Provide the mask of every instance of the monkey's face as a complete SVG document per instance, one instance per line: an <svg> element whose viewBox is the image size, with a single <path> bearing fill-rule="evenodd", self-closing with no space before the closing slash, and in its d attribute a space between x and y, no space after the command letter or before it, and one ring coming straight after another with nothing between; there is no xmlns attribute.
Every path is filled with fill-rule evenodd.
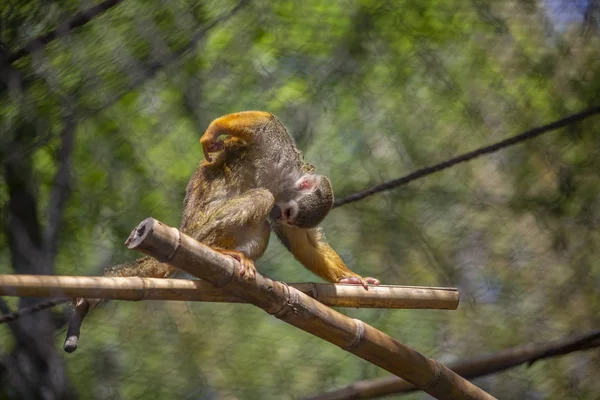
<svg viewBox="0 0 600 400"><path fill-rule="evenodd" d="M319 175L306 174L296 181L289 199L276 203L270 213L270 216L273 221L304 229L313 228L319 225L331 209L333 204L333 193L330 181L327 177Z"/></svg>

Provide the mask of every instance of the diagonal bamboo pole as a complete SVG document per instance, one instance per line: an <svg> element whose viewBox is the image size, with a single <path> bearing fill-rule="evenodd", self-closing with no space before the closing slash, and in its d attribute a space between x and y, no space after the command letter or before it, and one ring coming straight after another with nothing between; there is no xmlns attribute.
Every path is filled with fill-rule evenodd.
<svg viewBox="0 0 600 400"><path fill-rule="evenodd" d="M543 344L535 344L531 343L499 351L495 353L478 356L459 361L448 365L453 371L467 379L472 379L500 372L526 363L530 365L539 360L547 358L569 354L576 351L580 351L600 347L600 330L595 330L582 335L578 335ZM304 400L335 400L368 399L396 394L405 394L418 390L413 384L394 376L354 382L345 387L305 398Z"/></svg>
<svg viewBox="0 0 600 400"><path fill-rule="evenodd" d="M493 399L495 398L433 359L426 357L389 336L359 320L347 317L307 296L303 293L285 284L257 274L255 280L246 280L240 277L239 263L232 258L223 255L196 241L174 228L169 227L152 218L147 218L136 227L126 242L128 247L142 252L207 281L238 297L242 298L280 319L286 322L334 344L414 384L422 390L439 399Z"/></svg>
<svg viewBox="0 0 600 400"><path fill-rule="evenodd" d="M170 300L245 303L245 301L204 281L184 279L166 279L131 277L92 277L70 276L26 275L10 274L12 275L0 275L0 296L39 297L96 298L137 301L142 300ZM459 292L453 288L415 287L407 286L383 286L371 287L369 291L365 291L362 286L352 285L305 283L292 283L291 286L326 305L336 307L418 309L441 309L456 310L459 300Z"/></svg>

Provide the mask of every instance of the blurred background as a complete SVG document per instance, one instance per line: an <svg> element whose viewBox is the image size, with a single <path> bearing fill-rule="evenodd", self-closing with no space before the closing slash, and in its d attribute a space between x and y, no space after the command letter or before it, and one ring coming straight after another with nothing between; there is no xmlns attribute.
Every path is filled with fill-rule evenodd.
<svg viewBox="0 0 600 400"><path fill-rule="evenodd" d="M3 0L0 6L0 273L98 275L104 267L138 257L122 245L132 228L148 215L178 227L186 183L203 156L198 140L212 119L227 113L244 110L269 110L288 126L307 160L332 179L337 198L600 104L600 0L335 1L73 1ZM447 363L531 342L541 343L600 327L600 117L594 117L519 145L333 210L323 225L329 240L353 270L391 284L459 287L462 303L457 311L339 309L347 315L361 319L428 356ZM247 305L113 301L91 314L84 323L79 351L71 354L62 353L67 314L59 306L0 326L0 398L179 399L295 399L389 373ZM600 351L591 350L545 360L474 381L500 399L594 399L600 394ZM320 281L292 258L274 236L257 269L270 277L289 282ZM0 304L3 313L43 301L5 297ZM429 398L422 392L401 398Z"/></svg>

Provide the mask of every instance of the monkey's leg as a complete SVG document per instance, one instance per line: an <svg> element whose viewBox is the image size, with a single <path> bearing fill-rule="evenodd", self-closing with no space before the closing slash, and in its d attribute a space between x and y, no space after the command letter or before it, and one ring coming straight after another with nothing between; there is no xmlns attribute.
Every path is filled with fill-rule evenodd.
<svg viewBox="0 0 600 400"><path fill-rule="evenodd" d="M274 197L267 189L251 189L243 194L229 199L215 208L206 210L202 213L198 213L198 219L190 221L186 224L185 233L221 253L232 257L239 261L242 268L242 274L247 280L255 277L256 271L253 260L258 259L264 252L268 244L270 230L266 221L268 215L274 204ZM190 218L194 218L193 214Z"/></svg>

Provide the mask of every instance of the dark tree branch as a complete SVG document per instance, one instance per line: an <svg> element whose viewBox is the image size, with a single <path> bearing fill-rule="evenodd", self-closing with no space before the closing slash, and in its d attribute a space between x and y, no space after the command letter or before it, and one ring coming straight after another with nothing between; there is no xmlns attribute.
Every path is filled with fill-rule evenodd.
<svg viewBox="0 0 600 400"><path fill-rule="evenodd" d="M432 166L419 169L405 176L385 182L347 196L335 201L334 208L350 203L358 201L377 193L393 189L405 184L451 167L458 164L474 159L480 156L492 153L504 148L535 138L543 134L569 125L583 120L600 113L600 106L596 106L581 112L569 116L540 127L537 127L512 137L488 146L483 147Z"/></svg>
<svg viewBox="0 0 600 400"><path fill-rule="evenodd" d="M8 60L9 63L13 63L31 53L42 48L51 42L61 37L65 36L73 30L84 25L89 22L94 18L102 14L111 8L122 2L122 0L106 0L95 6L89 8L78 13L73 17L63 23L55 29L32 40L24 47L9 55Z"/></svg>
<svg viewBox="0 0 600 400"><path fill-rule="evenodd" d="M466 379L472 379L499 372L524 364L531 365L535 362L542 359L559 356L579 351L600 347L600 330L595 330L587 333L569 337L546 344L528 344L507 349L491 354L471 358L450 364L449 368ZM394 394L414 392L418 388L408 382L396 377L381 378L356 382L343 388L309 397L304 400L344 400L351 399L372 398Z"/></svg>
<svg viewBox="0 0 600 400"><path fill-rule="evenodd" d="M0 93L7 89L12 93L23 93L22 82L21 77L19 73L15 68L10 65L9 56L4 45L0 42Z"/></svg>
<svg viewBox="0 0 600 400"><path fill-rule="evenodd" d="M194 49L197 45L206 35L209 31L222 22L229 19L250 3L250 0L241 0L232 10L227 13L216 18L210 23L202 28L192 36L191 41L177 51L171 54L163 60L159 62L154 62L149 64L143 74L140 75L131 82L129 87L124 91L115 95L109 99L102 105L96 109L89 112L84 117L96 114L113 105L128 93L140 87L155 76L166 67L179 60Z"/></svg>
<svg viewBox="0 0 600 400"><path fill-rule="evenodd" d="M536 361L557 356L568 354L572 352L590 349L600 347L600 330L596 330L588 333L575 336L555 342L546 346L539 346L532 356L527 361L527 365L530 366L536 362Z"/></svg>
<svg viewBox="0 0 600 400"><path fill-rule="evenodd" d="M21 152L37 140L42 129L39 119L29 109L27 100L23 95L23 85L19 72L6 62L5 54L0 51L0 92L8 89L10 94L20 106L23 117L18 123L14 131L0 149L0 164L8 197L7 217L3 227L6 231L14 270L21 273L52 274L52 259L45 250L42 228L38 216L38 207L34 183L33 162L31 152ZM34 318L30 316L9 323L16 341L15 348L2 360L2 365L11 367L1 369L6 385L0 386L0 397L28 398L73 398L73 392L66 376L63 362L54 345L55 324L49 310L37 314ZM26 297L20 299L19 307L24 308L36 304L38 300ZM4 302L0 302L0 310L10 313L9 309ZM29 118L31 122L23 119Z"/></svg>
<svg viewBox="0 0 600 400"><path fill-rule="evenodd" d="M31 183L31 160L29 156L24 157L4 164L4 175L9 197L8 208L8 235L13 267L17 273L37 273L46 274L50 273L45 262L43 262L42 252L43 248L40 223L38 218L36 198ZM15 139L17 146L23 141L28 141L34 136L33 127L25 124L20 127Z"/></svg>
<svg viewBox="0 0 600 400"><path fill-rule="evenodd" d="M71 191L70 180L71 182L71 155L74 147L76 122L72 112L68 109L67 114L64 118L64 126L61 135L61 144L56 156L56 160L58 164L58 168L56 173L47 208L47 223L45 237L46 248L51 261L55 257L57 249L58 235L62 220L63 210Z"/></svg>
<svg viewBox="0 0 600 400"><path fill-rule="evenodd" d="M161 71L191 52L197 45L205 37L208 32L221 23L231 18L250 3L250 0L240 0L238 4L230 11L216 18L211 22L200 29L192 36L191 41L177 51L171 54L164 60L151 63L147 66L145 71L132 81L129 86L123 91L114 95L103 104L96 108L83 111L79 118L88 118L108 108L117 102L127 94L137 89L154 77ZM7 55L0 46L0 77L6 77L11 79L4 79L9 87L16 87L20 88L19 93L23 92L23 81L18 75L18 71L13 68L8 61L10 61L12 56ZM32 150L48 142L49 137L45 136L33 141L25 150ZM17 151L11 153L10 158L16 158L15 155L20 155L25 151ZM7 156L0 151L0 157ZM20 78L18 79L12 79L12 77Z"/></svg>
<svg viewBox="0 0 600 400"><path fill-rule="evenodd" d="M68 398L72 395L70 386L66 378L64 367L54 345L54 324L50 312L46 310L37 314L34 318L29 316L10 323L16 340L16 347L6 359L6 364L11 366L6 372L10 386L18 398ZM32 187L33 177L31 155L26 155L4 163L4 173L8 197L8 219L6 227L13 268L17 273L52 274L53 259L45 251L37 210L37 203L35 193ZM35 136L35 129L30 125L23 122L15 136L15 143L17 147L30 140ZM35 305L39 300L24 297L19 302L20 309Z"/></svg>
<svg viewBox="0 0 600 400"><path fill-rule="evenodd" d="M10 145L3 146L0 156L8 195L8 218L6 227L13 267L16 272L47 273L44 260L42 256L43 244L40 225L37 213L37 203L31 181L32 171L32 162L30 154L24 154L20 157L6 157L7 153L25 147L36 139L36 128L32 123L22 122L16 129L11 139ZM22 83L20 73L5 61L6 53L0 48L0 72L8 72L0 74L0 79L12 94L19 96L23 96Z"/></svg>
<svg viewBox="0 0 600 400"><path fill-rule="evenodd" d="M29 122L29 127L33 130L39 131L35 124L40 125L38 116L33 112L31 104L25 96L27 83L21 75L19 71L7 62L7 54L3 45L0 42L0 94L6 91L8 96L20 108L23 115L27 115L33 122ZM44 137L49 138L51 135L47 133L35 135L26 139L15 137L21 133L19 131L12 134L6 130L2 130L0 137L3 139L0 142L0 164L5 165L10 163L13 164L28 154L33 149L36 142L40 142L40 137Z"/></svg>

